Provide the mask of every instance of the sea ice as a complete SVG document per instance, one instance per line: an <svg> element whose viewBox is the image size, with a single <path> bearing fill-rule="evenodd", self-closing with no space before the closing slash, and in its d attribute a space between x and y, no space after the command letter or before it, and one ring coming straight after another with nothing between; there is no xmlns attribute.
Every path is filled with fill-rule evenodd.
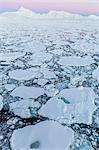
<svg viewBox="0 0 99 150"><path fill-rule="evenodd" d="M44 53L43 51L43 53L41 52L40 51L38 55L38 51L34 53L32 57L31 55L31 61L28 62L29 64L33 66L38 65L39 66L46 61L50 61L52 57L52 55L48 53ZM40 49L40 48L39 47L39 49Z"/></svg>
<svg viewBox="0 0 99 150"><path fill-rule="evenodd" d="M19 86L21 87L18 87L14 90L11 92L11 95L14 97L18 96L16 97L27 98L34 98L35 99L44 94L44 89L43 88L35 87Z"/></svg>
<svg viewBox="0 0 99 150"><path fill-rule="evenodd" d="M25 55L25 53L21 53L17 52L19 53L15 52L17 53L1 53L0 56L0 61L4 61L8 63L9 65L10 63L10 62L14 61L16 59Z"/></svg>
<svg viewBox="0 0 99 150"><path fill-rule="evenodd" d="M99 80L99 67L93 71L92 76L94 78L98 80Z"/></svg>
<svg viewBox="0 0 99 150"><path fill-rule="evenodd" d="M10 71L9 74L10 78L12 78L16 80L31 80L29 79L37 77L39 69L38 71L38 68L30 68L25 70L19 69Z"/></svg>
<svg viewBox="0 0 99 150"><path fill-rule="evenodd" d="M43 86L49 81L46 79L38 79L37 83L42 86Z"/></svg>
<svg viewBox="0 0 99 150"><path fill-rule="evenodd" d="M22 118L27 118L31 117L30 109L28 108L39 108L40 106L39 102L35 102L31 99L26 99L18 101L17 101L10 104L10 109L13 110L14 114L15 114L21 117Z"/></svg>
<svg viewBox="0 0 99 150"><path fill-rule="evenodd" d="M5 87L8 91L12 91L16 86L13 84L6 84Z"/></svg>
<svg viewBox="0 0 99 150"><path fill-rule="evenodd" d="M0 110L2 110L3 106L3 98L0 94Z"/></svg>
<svg viewBox="0 0 99 150"><path fill-rule="evenodd" d="M91 124L92 122L92 115L95 109L94 101L95 97L95 95L92 89L90 88L73 88L71 89L64 89L55 97L51 99L44 105L42 107L38 112L40 115L45 116L51 118L49 119L59 120L63 118L64 118L64 121L70 124L73 123L80 123Z"/></svg>
<svg viewBox="0 0 99 150"><path fill-rule="evenodd" d="M85 58L74 56L63 56L65 57L61 57L59 61L59 64L63 66L84 66L92 64L94 62L92 58L90 57L85 57Z"/></svg>
<svg viewBox="0 0 99 150"><path fill-rule="evenodd" d="M43 67L45 68L42 67L40 71L41 71L41 72L44 76L44 78L48 79L55 78L56 78L56 77L55 73L47 68Z"/></svg>
<svg viewBox="0 0 99 150"><path fill-rule="evenodd" d="M45 92L49 97L53 97L54 96L59 92L58 89L57 90L53 84L48 84L50 85L45 85L44 90L45 88Z"/></svg>
<svg viewBox="0 0 99 150"><path fill-rule="evenodd" d="M31 149L48 150L68 150L70 145L72 144L74 136L73 130L67 127L62 126L58 123L53 121L43 121L45 122L41 122L35 125L28 126L21 129L16 130L13 132L10 142L11 140L11 144L12 150L29 150L31 147Z"/></svg>

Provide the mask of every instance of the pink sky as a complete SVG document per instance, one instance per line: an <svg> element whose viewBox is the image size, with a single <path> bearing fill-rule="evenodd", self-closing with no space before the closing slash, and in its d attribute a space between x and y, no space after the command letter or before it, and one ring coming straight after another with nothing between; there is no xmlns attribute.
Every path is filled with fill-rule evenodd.
<svg viewBox="0 0 99 150"><path fill-rule="evenodd" d="M25 7L37 12L46 12L52 10L61 10L70 12L86 14L99 14L99 0L0 0L0 11L10 11L19 9L21 6Z"/></svg>

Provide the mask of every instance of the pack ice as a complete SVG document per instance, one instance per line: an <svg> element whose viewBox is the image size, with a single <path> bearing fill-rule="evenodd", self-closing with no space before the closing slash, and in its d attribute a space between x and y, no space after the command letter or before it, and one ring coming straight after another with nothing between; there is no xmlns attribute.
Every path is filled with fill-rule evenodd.
<svg viewBox="0 0 99 150"><path fill-rule="evenodd" d="M92 15L88 16L83 16L76 14L72 14L61 11L60 12L54 11L44 14L38 14L22 7L16 12L8 12L0 14L0 149L5 150L32 150L36 149L41 150L90 150L97 149L98 133L97 129L99 128L99 25L99 16Z"/></svg>

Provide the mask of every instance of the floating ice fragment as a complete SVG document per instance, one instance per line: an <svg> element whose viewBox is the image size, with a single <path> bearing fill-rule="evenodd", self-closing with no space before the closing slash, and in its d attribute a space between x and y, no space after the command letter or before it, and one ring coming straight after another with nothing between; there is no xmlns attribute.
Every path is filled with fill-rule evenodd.
<svg viewBox="0 0 99 150"><path fill-rule="evenodd" d="M40 106L39 102L35 102L31 99L25 99L27 100L22 100L15 102L11 103L10 105L10 109L14 111L12 112L16 113L14 114L20 116L22 118L27 118L31 117L30 108L29 110L30 106L32 108L39 108Z"/></svg>
<svg viewBox="0 0 99 150"><path fill-rule="evenodd" d="M3 107L3 98L0 94L0 111Z"/></svg>
<svg viewBox="0 0 99 150"><path fill-rule="evenodd" d="M8 63L9 63L20 57L24 56L26 54L24 53L19 53L16 52L12 53L1 53L0 56L0 61L4 61Z"/></svg>
<svg viewBox="0 0 99 150"><path fill-rule="evenodd" d="M63 56L65 57L61 57L59 61L59 64L65 66L84 66L89 65L95 62L93 60L91 57L86 57L82 58L84 57L81 57L77 56L79 57L75 56Z"/></svg>
<svg viewBox="0 0 99 150"><path fill-rule="evenodd" d="M95 97L95 95L94 91L90 88L74 88L70 89L64 89L55 97L51 99L44 105L42 107L38 112L40 115L45 116L51 119L57 120L61 120L59 119L64 118L64 122L65 120L68 124L75 123L80 123L91 124L92 122L92 115L95 109L94 101Z"/></svg>
<svg viewBox="0 0 99 150"><path fill-rule="evenodd" d="M27 98L34 98L35 99L44 94L44 89L43 88L35 87L19 86L21 87L18 87L14 90L11 92L11 94L13 97L18 96L16 97Z"/></svg>
<svg viewBox="0 0 99 150"><path fill-rule="evenodd" d="M62 126L58 123L53 121L43 121L45 122L41 122L35 125L28 126L21 129L16 130L13 132L11 140L10 139L12 150L17 150L21 149L28 150L31 148L34 148L35 150L35 147L40 150L68 150L70 145L72 144L74 136L73 130L67 127Z"/></svg>
<svg viewBox="0 0 99 150"><path fill-rule="evenodd" d="M98 80L99 80L99 67L96 67L98 68L94 70L92 74L92 77Z"/></svg>
<svg viewBox="0 0 99 150"><path fill-rule="evenodd" d="M38 71L38 68L31 68L29 69L24 70L20 69L14 70L9 72L10 79L11 78L12 78L16 80L30 80L32 78L37 77L39 69Z"/></svg>
<svg viewBox="0 0 99 150"><path fill-rule="evenodd" d="M5 88L9 91L13 90L16 86L13 84L7 84L6 83Z"/></svg>

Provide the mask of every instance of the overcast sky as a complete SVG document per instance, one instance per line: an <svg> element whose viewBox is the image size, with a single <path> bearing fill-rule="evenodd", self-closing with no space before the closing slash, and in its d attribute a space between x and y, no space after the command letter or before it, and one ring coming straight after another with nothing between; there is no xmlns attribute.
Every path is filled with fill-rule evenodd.
<svg viewBox="0 0 99 150"><path fill-rule="evenodd" d="M50 11L51 10L61 10L69 12L84 14L86 15L87 14L95 14L99 15L99 0L0 0L0 12L5 11L15 11L17 10L22 6L26 8L28 8L34 11L39 12L41 13Z"/></svg>

